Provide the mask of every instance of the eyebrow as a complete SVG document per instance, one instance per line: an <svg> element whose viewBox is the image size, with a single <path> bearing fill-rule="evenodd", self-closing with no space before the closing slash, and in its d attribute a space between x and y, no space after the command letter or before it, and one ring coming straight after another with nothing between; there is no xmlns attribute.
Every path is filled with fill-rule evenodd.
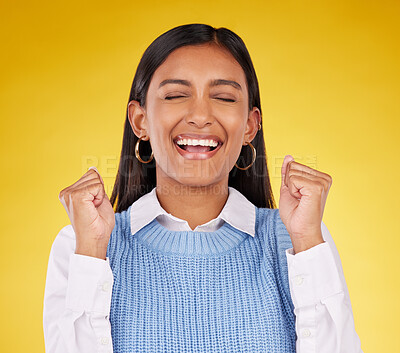
<svg viewBox="0 0 400 353"><path fill-rule="evenodd" d="M235 81L222 79L215 79L210 82L210 87L222 85L229 85L239 90L243 90L240 84ZM179 84L184 85L190 87L192 86L190 82L186 80L178 79L168 79L164 80L160 83L159 88L167 84Z"/></svg>

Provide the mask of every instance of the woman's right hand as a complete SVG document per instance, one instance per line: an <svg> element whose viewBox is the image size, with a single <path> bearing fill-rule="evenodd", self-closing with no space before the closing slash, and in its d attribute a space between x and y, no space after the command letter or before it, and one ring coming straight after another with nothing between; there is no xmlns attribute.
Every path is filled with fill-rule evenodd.
<svg viewBox="0 0 400 353"><path fill-rule="evenodd" d="M114 211L104 187L104 183L98 171L90 168L79 180L59 193L59 199L65 208L76 235L76 248L75 253L83 255L106 259L107 248L110 236L115 225L115 218Z"/></svg>

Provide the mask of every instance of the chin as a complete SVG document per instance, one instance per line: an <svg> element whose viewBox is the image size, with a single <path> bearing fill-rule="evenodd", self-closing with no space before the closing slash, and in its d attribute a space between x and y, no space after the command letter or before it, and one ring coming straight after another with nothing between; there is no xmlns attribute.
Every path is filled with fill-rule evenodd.
<svg viewBox="0 0 400 353"><path fill-rule="evenodd" d="M182 185L182 187L208 187L217 184L220 180L221 179L216 177L218 176L210 177L206 177L203 175L190 175L186 176L182 176L173 178L178 182L178 183Z"/></svg>

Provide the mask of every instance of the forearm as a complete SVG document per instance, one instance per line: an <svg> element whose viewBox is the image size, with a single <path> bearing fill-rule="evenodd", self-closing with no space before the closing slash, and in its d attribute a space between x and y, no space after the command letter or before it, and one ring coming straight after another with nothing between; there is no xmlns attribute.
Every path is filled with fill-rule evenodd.
<svg viewBox="0 0 400 353"><path fill-rule="evenodd" d="M66 227L58 235L53 245L49 259L46 281L43 312L43 328L46 353L94 353L105 351L112 352L111 328L109 320L113 275L107 258L105 260L73 253L74 247L72 236Z"/></svg>
<svg viewBox="0 0 400 353"><path fill-rule="evenodd" d="M296 343L297 353L309 353L313 352L324 353L358 353L362 352L359 338L355 330L352 310L345 280L338 262L339 258L335 247L332 251L330 240L295 254L292 248L286 252L288 263L290 290L295 309L297 341Z"/></svg>

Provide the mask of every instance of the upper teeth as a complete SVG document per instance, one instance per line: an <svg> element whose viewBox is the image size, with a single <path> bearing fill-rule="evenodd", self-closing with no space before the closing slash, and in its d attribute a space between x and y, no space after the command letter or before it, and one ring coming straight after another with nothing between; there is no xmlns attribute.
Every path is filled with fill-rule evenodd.
<svg viewBox="0 0 400 353"><path fill-rule="evenodd" d="M190 145L197 146L195 145L207 146L216 147L218 144L218 142L210 139L199 139L201 140L195 139L179 139L177 142L178 145Z"/></svg>

